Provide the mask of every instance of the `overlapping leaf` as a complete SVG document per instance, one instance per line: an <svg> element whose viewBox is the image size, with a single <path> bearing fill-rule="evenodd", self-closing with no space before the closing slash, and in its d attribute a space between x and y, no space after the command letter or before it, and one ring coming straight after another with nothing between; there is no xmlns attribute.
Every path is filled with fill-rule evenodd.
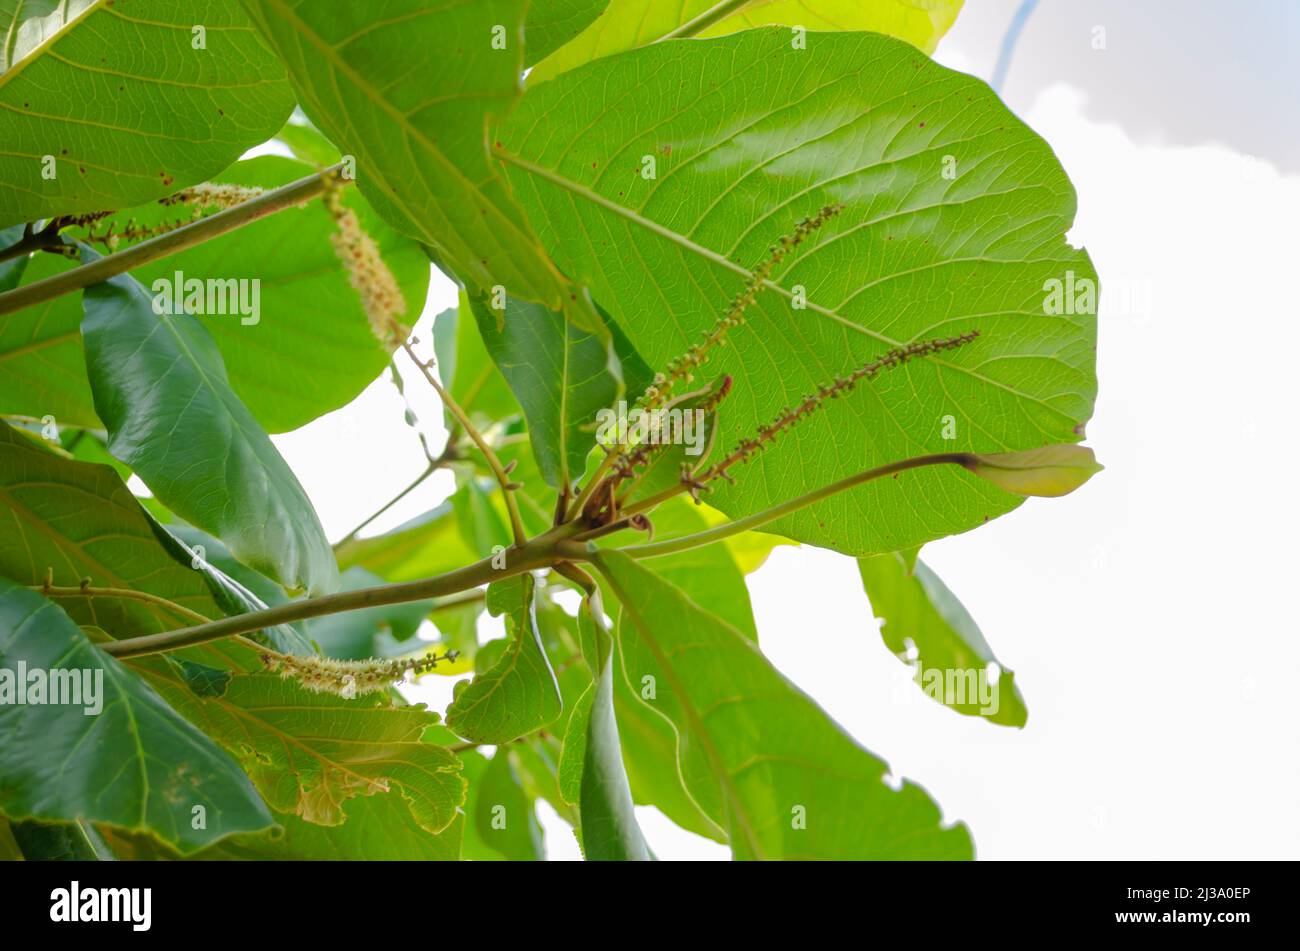
<svg viewBox="0 0 1300 951"><path fill-rule="evenodd" d="M85 318L82 325L88 370L98 414L109 428L109 450L136 472L158 499L183 518L221 539L238 559L289 587L319 593L335 588L338 578L336 561L308 497L268 437L229 386L222 358L200 318L184 314L162 318L154 312L150 294L129 275L120 275L84 291Z"/></svg>
<svg viewBox="0 0 1300 951"><path fill-rule="evenodd" d="M331 240L338 229L320 200L279 212L217 238L133 270L132 275L150 290L196 280L257 282L257 313L206 316L205 325L222 356L231 387L267 431L276 433L294 429L351 401L385 369L392 346L380 344ZM389 228L354 188L343 189L341 203L355 212L360 226L374 241L403 298L406 324L414 324L424 306L429 276L428 260L418 243ZM314 173L314 166L279 156L263 156L237 163L212 180L216 183L270 190ZM127 221L140 230L189 218L189 208L154 204L122 212L92 225L96 234L127 231Z"/></svg>
<svg viewBox="0 0 1300 951"><path fill-rule="evenodd" d="M65 612L42 596L0 576L0 692L8 692L0 706L0 810L12 818L55 820L85 819L153 835L184 852L192 852L230 834L268 828L274 822L248 778L231 759L121 663L96 648ZM12 691L29 689L34 671L47 683L42 701L21 705ZM205 822L194 823L195 807L201 807Z"/></svg>
<svg viewBox="0 0 1300 951"><path fill-rule="evenodd" d="M563 285L503 183L489 166L486 147L486 124L500 119L517 100L524 52L523 21L527 0L396 0L385 5L382 17L369 5L308 3L301 0L245 0L245 7L285 64L302 108L320 130L357 162L358 185L377 211L401 231L424 242L468 284L486 290L500 283L513 294L562 310L581 303L579 294Z"/></svg>
<svg viewBox="0 0 1300 951"><path fill-rule="evenodd" d="M1088 256L1063 240L1074 216L1074 192L1047 145L1018 121L981 82L932 63L911 46L877 34L809 34L807 50L791 49L788 31L763 29L705 41L664 43L597 61L533 89L498 136L509 179L559 267L591 288L651 367L662 367L709 330L777 237L826 205L843 204L842 212L778 268L768 289L704 367L710 377L730 372L738 382L722 413L720 445L731 446L818 388L904 343L978 330L982 336L966 347L895 369L821 409L735 473L739 485L718 487L708 501L733 517L749 514L886 462L937 451L1000 452L1075 441L1095 398L1095 317L1088 313L1047 314L1043 289L1048 281L1096 280ZM1020 500L951 465L924 469L865 484L770 524L771 531L856 555L903 549L979 524L1014 507Z"/></svg>
<svg viewBox="0 0 1300 951"><path fill-rule="evenodd" d="M495 663L477 673L471 682L459 685L453 702L447 711L447 725L458 734L476 742L501 745L555 721L563 710L558 684L541 642L535 615L533 578L526 574L495 583L488 588L487 608L495 616L505 615L510 641Z"/></svg>
<svg viewBox="0 0 1300 951"><path fill-rule="evenodd" d="M594 446L598 412L612 405L622 386L611 370L607 344L594 334L576 329L563 315L538 305L509 299L501 312L493 310L487 298L474 298L472 305L479 331L488 352L516 396L527 419L531 443L541 474L552 488L570 484L581 477L587 455Z"/></svg>
<svg viewBox="0 0 1300 951"><path fill-rule="evenodd" d="M711 37L762 26L779 25L813 31L869 31L893 35L930 53L961 10L963 0L750 0L743 3L722 4L714 0L684 0L680 3L666 3L661 0L610 0L605 12L573 40L540 62L529 76L530 82L539 82L598 58L658 42L686 25L692 25L692 36Z"/></svg>
<svg viewBox="0 0 1300 951"><path fill-rule="evenodd" d="M776 671L747 637L624 554L602 551L595 562L623 605L619 634L625 672L633 683L652 676L657 690L648 705L670 721L679 734L678 753L682 777L700 807L727 833L735 858L913 859L970 858L973 850L965 827L944 828L936 805L921 788L905 781L897 791L886 784L887 766L856 743L810 699Z"/></svg>
<svg viewBox="0 0 1300 951"><path fill-rule="evenodd" d="M5 41L0 46L0 110L4 115L5 145L0 157L0 226L56 215L116 209L148 201L209 178L280 128L294 103L282 66L265 46L238 5L218 0L199 0L181 5L159 0L0 0L0 23L5 24Z"/></svg>

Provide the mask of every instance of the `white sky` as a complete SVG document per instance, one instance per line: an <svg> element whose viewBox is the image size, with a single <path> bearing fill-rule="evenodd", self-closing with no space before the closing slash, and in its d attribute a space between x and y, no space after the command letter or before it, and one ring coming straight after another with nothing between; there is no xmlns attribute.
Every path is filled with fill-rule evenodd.
<svg viewBox="0 0 1300 951"><path fill-rule="evenodd" d="M970 609L1001 661L1014 670L1030 711L1027 729L1017 732L958 716L923 697L878 638L852 559L810 548L781 548L749 581L762 645L772 662L896 771L925 785L951 819L969 823L981 858L1295 858L1300 856L1300 735L1295 672L1300 671L1300 632L1294 598L1298 520L1295 385L1297 374L1300 178L1224 145L1161 146L1095 120L1080 87L1058 83L1020 93L1010 104L1053 145L1078 189L1080 212L1072 240L1089 248L1101 278L1098 407L1087 436L1107 470L1070 498L1034 501L971 534L928 545L922 555ZM392 386L380 380L347 408L275 440L336 539L419 473L423 460ZM660 858L724 858L726 849L677 829L652 809L639 809L647 836ZM937 58L983 77L992 71L987 43L963 42L961 20ZM429 508L449 491L451 479L443 476L418 490L373 528L381 531ZM552 858L579 857L566 825L546 816ZM407 390L427 426L441 417L431 394L413 379ZM427 677L418 696L441 711L450 699L450 681ZM424 320L454 303L452 287L436 274ZM1007 0L969 0L963 19L1006 11ZM1027 30L1016 62L1054 55ZM1085 34L1055 36L1053 42L1089 44ZM1205 114L1206 141L1214 142L1215 114ZM1128 36L1125 45L1140 56L1143 37Z"/></svg>

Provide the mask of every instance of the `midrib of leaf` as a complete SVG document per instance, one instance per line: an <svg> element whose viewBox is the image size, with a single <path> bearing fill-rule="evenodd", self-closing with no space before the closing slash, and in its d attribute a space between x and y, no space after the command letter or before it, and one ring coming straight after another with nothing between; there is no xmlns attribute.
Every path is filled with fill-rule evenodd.
<svg viewBox="0 0 1300 951"><path fill-rule="evenodd" d="M95 0L79 14L71 20L67 20L53 33L30 51L16 65L12 64L13 51L17 37L17 25L25 0L15 8L14 19L10 26L10 35L7 41L7 59L11 64L10 68L0 75L0 91L4 88L13 77L21 74L28 64L39 59L40 55L46 51L65 36L72 28L103 7L104 0Z"/></svg>
<svg viewBox="0 0 1300 951"><path fill-rule="evenodd" d="M527 246L532 246L536 243L501 211L496 202L483 193L478 184L473 182L431 141L410 123L408 117L396 109L369 83L338 56L337 48L326 43L281 0L265 0L269 5L280 11L283 18L326 59L341 72L378 107L389 115L411 139L423 147L445 171L461 183L466 190L479 197L491 217ZM427 234L426 222L412 218ZM380 173L371 167L369 173L383 179ZM337 44L341 47L350 41L350 37ZM435 241L437 235L430 235Z"/></svg>
<svg viewBox="0 0 1300 951"><path fill-rule="evenodd" d="M643 641L655 656L679 701L695 732L695 737L705 752L730 804L732 814L737 820L748 842L751 853L760 858L764 857L760 844L753 830L750 817L726 767L703 722L700 712L696 709L670 661L653 635L649 625L633 605L631 597L610 571L602 571L602 575L618 596L623 609L630 615ZM597 561L597 567L604 567Z"/></svg>
<svg viewBox="0 0 1300 951"><path fill-rule="evenodd" d="M541 166L503 148L496 148L493 153L501 159L560 187L676 244L682 248L741 277L749 277L751 272L723 255L699 244L690 238L608 198L554 171ZM926 357L927 362L939 365L1025 400L1038 404L1072 425L1074 421L1067 414L1042 399L1020 391L967 367L935 355ZM810 299L803 301L803 308L831 320L852 331L865 335L893 349L903 346L903 342L868 328ZM762 285L793 302L794 294L772 279L766 279ZM964 259L948 259L928 266L948 265Z"/></svg>

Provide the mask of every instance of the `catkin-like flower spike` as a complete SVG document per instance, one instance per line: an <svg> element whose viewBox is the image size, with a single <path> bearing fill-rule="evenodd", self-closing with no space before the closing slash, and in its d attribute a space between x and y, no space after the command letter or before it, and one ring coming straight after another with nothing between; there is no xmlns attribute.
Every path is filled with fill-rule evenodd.
<svg viewBox="0 0 1300 951"><path fill-rule="evenodd" d="M350 661L314 656L288 655L266 649L259 656L267 670L279 673L283 678L296 680L303 687L314 692L335 694L348 700L362 694L387 691L391 685L404 679L408 672L418 675L433 669L440 661L453 661L458 653L453 650L443 655L431 654L423 657Z"/></svg>
<svg viewBox="0 0 1300 951"><path fill-rule="evenodd" d="M796 425L831 399L836 399L849 393L863 380L870 380L885 370L900 366L912 359L964 346L980 336L978 329L950 338L940 338L918 342L894 349L848 374L821 385L816 392L806 397L799 403L782 411L774 420L760 428L756 434L743 440L722 460L688 483L692 495L698 499L698 491L715 478L722 478L733 481L729 473L731 467L746 462L777 438L780 434Z"/></svg>
<svg viewBox="0 0 1300 951"><path fill-rule="evenodd" d="M264 189L230 184L203 183L191 187L159 200L159 204L170 206L183 204L193 206L195 218L201 217L206 208L223 210L234 207L262 194Z"/></svg>
<svg viewBox="0 0 1300 951"><path fill-rule="evenodd" d="M343 204L340 188L334 187L327 190L323 198L324 204L335 221L337 229L331 237L335 250L349 276L349 281L360 297L373 333L381 343L392 346L404 341L410 334L410 329L399 320L406 312L406 303L396 279L384 261L376 243L362 228L354 211Z"/></svg>
<svg viewBox="0 0 1300 951"><path fill-rule="evenodd" d="M694 373L707 358L709 350L724 343L728 332L743 322L744 311L754 302L775 269L789 253L798 247L812 234L844 208L842 204L825 205L814 215L799 222L792 233L783 236L770 248L768 257L752 271L745 287L732 301L728 309L701 340L681 355L671 360L637 402L643 408L652 409L664 403L678 382L691 382Z"/></svg>

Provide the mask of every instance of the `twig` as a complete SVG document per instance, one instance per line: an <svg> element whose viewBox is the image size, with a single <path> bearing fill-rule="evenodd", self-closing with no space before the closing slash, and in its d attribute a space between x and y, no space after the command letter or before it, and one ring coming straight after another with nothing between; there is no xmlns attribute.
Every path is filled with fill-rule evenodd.
<svg viewBox="0 0 1300 951"><path fill-rule="evenodd" d="M290 207L299 205L320 195L337 179L342 184L348 180L338 178L341 164L262 194L234 207L90 263L0 294L0 315L11 313L102 282L114 276L176 253Z"/></svg>
<svg viewBox="0 0 1300 951"><path fill-rule="evenodd" d="M483 454L501 488L511 523L516 548L523 548L527 540L514 492L519 486L511 481L506 470L491 447L470 420L465 412L430 371L429 364L419 359L408 341L401 344L404 350L437 393L448 411Z"/></svg>

